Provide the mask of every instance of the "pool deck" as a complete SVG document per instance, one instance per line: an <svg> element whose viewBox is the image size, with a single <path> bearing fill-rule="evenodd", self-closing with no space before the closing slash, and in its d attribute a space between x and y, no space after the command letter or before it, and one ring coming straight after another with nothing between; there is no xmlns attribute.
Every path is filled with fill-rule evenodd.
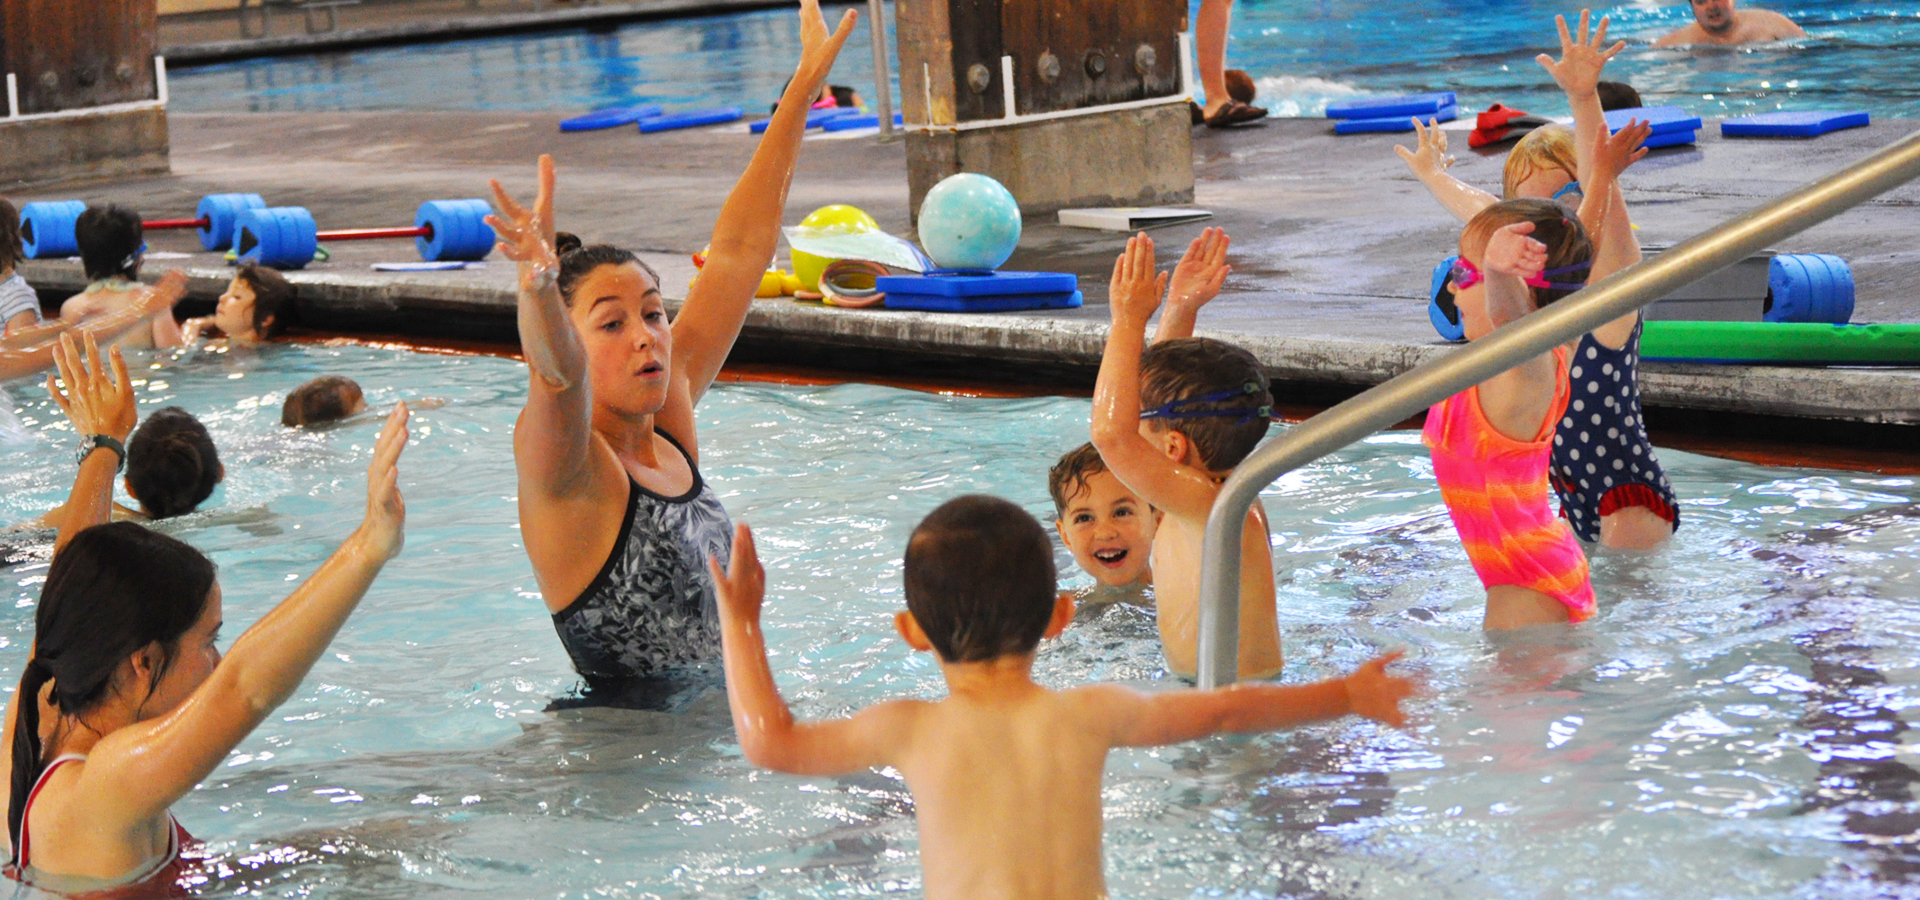
<svg viewBox="0 0 1920 900"><path fill-rule="evenodd" d="M204 192L257 190L273 205L307 205L325 228L411 224L414 206L426 199L483 196L489 176L530 195L536 153L553 152L559 163L558 224L587 238L638 248L661 271L669 297L681 296L693 270L687 255L705 245L719 206L755 146L742 127L641 136L630 130L561 135L553 114L407 112L172 116L174 174L16 195L15 201L71 198L128 203L153 216L187 213ZM1233 235L1236 267L1224 293L1201 315L1200 332L1245 345L1304 398L1338 398L1448 350L1427 323L1424 294L1432 265L1451 250L1459 226L1429 198L1392 151L1393 136L1334 137L1324 120L1284 119L1228 132L1196 131L1197 202ZM783 299L756 302L738 356L890 372L995 373L1082 387L1090 383L1106 333L1105 280L1125 236L1030 221L1010 267L1080 274L1088 306L1077 310L971 315L835 309ZM1810 141L1722 141L1710 122L1697 148L1657 150L1625 177L1643 242L1673 243L1892 141L1920 123L1891 121ZM513 340L512 268L497 256L487 269L448 273L374 274L370 262L412 259L412 249L395 241L333 245L334 259L296 274L314 326L333 329ZM1920 370L1647 364L1642 381L1649 409L1920 426ZM1859 286L1855 322L1920 322L1920 185L1910 184L1780 245L1782 252L1836 252L1850 259ZM820 205L842 201L863 207L893 233L908 233L904 153L899 143L811 138L805 146L788 205L788 224ZM189 269L201 300L218 293L227 271L211 253L148 263L150 277L171 264ZM31 260L22 269L36 286L55 294L82 286L77 262ZM1500 158L1467 151L1456 133L1461 178L1497 186ZM1168 265L1201 224L1157 229ZM198 250L188 232L151 232L155 252Z"/></svg>

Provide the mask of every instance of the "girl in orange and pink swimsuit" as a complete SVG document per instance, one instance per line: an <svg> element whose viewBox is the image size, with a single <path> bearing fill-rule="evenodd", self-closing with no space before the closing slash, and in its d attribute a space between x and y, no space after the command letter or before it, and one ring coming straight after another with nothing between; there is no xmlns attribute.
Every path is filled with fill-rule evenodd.
<svg viewBox="0 0 1920 900"><path fill-rule="evenodd" d="M1526 362L1446 400L1430 409L1423 432L1443 498L1472 563L1488 592L1485 623L1488 630L1584 621L1596 612L1583 548L1552 506L1548 472L1555 426L1569 405L1568 351L1563 347ZM1452 284L1470 341L1585 286L1595 249L1580 221L1567 209L1549 200L1523 199L1496 203L1474 217L1464 230Z"/></svg>

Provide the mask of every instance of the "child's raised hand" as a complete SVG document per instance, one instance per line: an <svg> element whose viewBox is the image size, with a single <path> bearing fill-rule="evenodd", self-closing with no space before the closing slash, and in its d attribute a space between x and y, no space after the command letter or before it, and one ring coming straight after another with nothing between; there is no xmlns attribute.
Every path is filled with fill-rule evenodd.
<svg viewBox="0 0 1920 900"><path fill-rule="evenodd" d="M1561 59L1556 61L1548 54L1541 54L1535 58L1569 97L1585 97L1594 93L1605 64L1626 47L1626 42L1620 41L1602 50L1610 20L1603 16L1594 30L1589 34L1590 10L1583 9L1580 16L1579 35L1577 40L1570 33L1564 16L1555 16L1561 44Z"/></svg>
<svg viewBox="0 0 1920 900"><path fill-rule="evenodd" d="M1222 228L1209 227L1193 240L1171 274L1167 303L1169 309L1178 308L1196 310L1218 295L1226 277L1232 270L1225 260L1230 240Z"/></svg>
<svg viewBox="0 0 1920 900"><path fill-rule="evenodd" d="M850 35L858 14L851 8L844 13L836 29L829 35L817 0L801 0L800 21L803 51L794 80L810 86L806 96L810 98L827 76L839 52Z"/></svg>
<svg viewBox="0 0 1920 900"><path fill-rule="evenodd" d="M763 602L765 586L764 570L759 560L750 527L744 521L736 524L728 568L723 571L717 558L711 556L708 561L720 608L725 614L755 624L759 619Z"/></svg>
<svg viewBox="0 0 1920 900"><path fill-rule="evenodd" d="M86 357L82 356L70 331L61 334L53 353L59 379L66 389L64 394L52 373L47 376L46 385L52 398L70 420L79 436L105 435L124 442L132 431L137 420L137 410L130 379L119 346L110 347L111 371L92 333L85 334Z"/></svg>
<svg viewBox="0 0 1920 900"><path fill-rule="evenodd" d="M1403 727L1406 720L1400 706L1401 701L1413 693L1415 682L1410 679L1387 674L1384 670L1387 665L1401 658L1403 651L1395 651L1376 658L1364 664L1344 679L1350 711L1355 714L1396 727Z"/></svg>
<svg viewBox="0 0 1920 900"><path fill-rule="evenodd" d="M376 441L373 457L368 469L368 498L367 513L360 530L370 548L388 561L398 555L404 544L405 503L397 485L397 462L409 436L407 426L410 414L405 402L400 402L387 418Z"/></svg>
<svg viewBox="0 0 1920 900"><path fill-rule="evenodd" d="M188 282L186 274L177 268L168 271L158 282L146 289L136 303L140 305L142 313L149 315L156 315L164 312L169 313L186 294Z"/></svg>
<svg viewBox="0 0 1920 900"><path fill-rule="evenodd" d="M1436 121L1431 119L1424 126L1416 116L1413 121L1417 135L1416 149L1395 145L1396 152L1408 165L1415 176L1423 178L1442 172L1454 163L1454 158L1447 155L1447 138Z"/></svg>
<svg viewBox="0 0 1920 900"><path fill-rule="evenodd" d="M555 232L552 208L555 180L553 161L550 155L542 154L538 162L538 188L533 207L527 208L515 201L497 180L490 180L498 212L487 215L484 221L495 230L501 253L519 263L524 289L530 279L540 277L540 273L557 271L557 255L554 249Z"/></svg>
<svg viewBox="0 0 1920 900"><path fill-rule="evenodd" d="M1116 324L1126 322L1132 327L1143 328L1159 306L1168 281L1167 273L1155 273L1154 245L1151 238L1142 232L1129 239L1125 250L1117 257L1110 283L1109 301L1113 320Z"/></svg>
<svg viewBox="0 0 1920 900"><path fill-rule="evenodd" d="M1631 165L1644 157L1648 151L1642 144L1651 133L1651 124L1634 118L1616 133L1610 135L1603 133L1596 137L1596 151L1593 158L1593 169L1602 178L1615 178Z"/></svg>
<svg viewBox="0 0 1920 900"><path fill-rule="evenodd" d="M1522 221L1497 229L1490 239L1484 253L1481 267L1484 272L1509 275L1523 280L1537 276L1546 267L1547 251L1543 243L1529 236L1535 229L1534 222Z"/></svg>

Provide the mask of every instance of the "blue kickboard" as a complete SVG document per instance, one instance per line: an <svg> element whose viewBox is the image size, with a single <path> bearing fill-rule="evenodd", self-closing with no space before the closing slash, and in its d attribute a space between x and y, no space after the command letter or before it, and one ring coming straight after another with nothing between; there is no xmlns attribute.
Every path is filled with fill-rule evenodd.
<svg viewBox="0 0 1920 900"><path fill-rule="evenodd" d="M1457 95L1451 91L1443 91L1384 98L1367 98L1331 103L1326 107L1326 117L1337 119L1374 119L1390 117L1419 115L1423 117L1457 105Z"/></svg>
<svg viewBox="0 0 1920 900"><path fill-rule="evenodd" d="M1651 123L1651 135L1659 135L1680 131L1698 131L1703 125L1701 117L1675 106L1616 109L1605 113L1609 133L1617 132L1628 124L1630 120L1635 119ZM1649 140L1648 145L1659 147Z"/></svg>
<svg viewBox="0 0 1920 900"><path fill-rule="evenodd" d="M1016 295L1048 295L1073 293L1078 290L1078 277L1070 273L999 271L990 272L958 271L950 273L935 270L927 274L887 275L876 279L876 289L888 294L929 295L953 298L971 298Z"/></svg>
<svg viewBox="0 0 1920 900"><path fill-rule="evenodd" d="M879 120L877 115L841 116L826 122L822 128L827 132L834 132L878 126ZM893 118L894 124L899 127L903 121L901 114L896 113Z"/></svg>
<svg viewBox="0 0 1920 900"><path fill-rule="evenodd" d="M1400 115L1363 119L1344 119L1336 122L1335 134L1411 132L1415 130L1416 119L1424 124L1429 121L1444 122L1454 120L1458 114L1458 107L1449 105L1434 112L1415 115Z"/></svg>
<svg viewBox="0 0 1920 900"><path fill-rule="evenodd" d="M856 107L830 107L822 109L810 111L806 119L806 128L810 129L823 126L833 120L849 116L856 116L860 113ZM772 118L751 123L750 132L754 134L764 133L770 126Z"/></svg>
<svg viewBox="0 0 1920 900"><path fill-rule="evenodd" d="M1642 143L1642 147L1649 149L1694 144L1697 140L1697 132L1691 131L1674 131L1670 132L1652 134Z"/></svg>
<svg viewBox="0 0 1920 900"><path fill-rule="evenodd" d="M1870 125L1870 114L1865 111L1800 111L1760 114L1725 120L1721 124L1721 135L1727 136L1813 137L1840 130Z"/></svg>
<svg viewBox="0 0 1920 900"><path fill-rule="evenodd" d="M884 306L891 309L978 313L1046 309L1073 308L1083 306L1083 296L1079 290L1067 292L1034 293L965 297L948 296L939 294L923 294L886 292Z"/></svg>
<svg viewBox="0 0 1920 900"><path fill-rule="evenodd" d="M583 115L562 120L558 129L563 132L572 132L598 130L629 125L645 119L662 115L662 108L653 104L645 104L636 106L604 108Z"/></svg>
<svg viewBox="0 0 1920 900"><path fill-rule="evenodd" d="M664 115L639 120L638 129L642 134L654 133L737 121L745 116L741 107L724 107Z"/></svg>

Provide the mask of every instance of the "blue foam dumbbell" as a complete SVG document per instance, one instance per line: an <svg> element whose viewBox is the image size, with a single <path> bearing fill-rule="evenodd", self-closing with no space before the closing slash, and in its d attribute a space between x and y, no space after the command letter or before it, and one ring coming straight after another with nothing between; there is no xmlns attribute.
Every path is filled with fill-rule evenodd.
<svg viewBox="0 0 1920 900"><path fill-rule="evenodd" d="M1838 256L1826 254L1783 254L1772 258L1769 268L1769 289L1770 303L1764 315L1765 321L1840 324L1849 324L1855 305L1855 283L1847 262Z"/></svg>
<svg viewBox="0 0 1920 900"><path fill-rule="evenodd" d="M35 259L73 256L79 252L75 235L75 221L86 208L84 201L44 201L25 204L21 209L20 231L25 257Z"/></svg>
<svg viewBox="0 0 1920 900"><path fill-rule="evenodd" d="M491 251L497 237L484 220L491 207L486 200L477 199L427 201L419 207L412 227L350 229L319 232L310 212L303 208L291 207L245 210L237 220L234 243L238 261L257 263L276 268L301 268L311 261L320 241L338 241L413 238L420 257L427 261L470 261L484 259Z"/></svg>

